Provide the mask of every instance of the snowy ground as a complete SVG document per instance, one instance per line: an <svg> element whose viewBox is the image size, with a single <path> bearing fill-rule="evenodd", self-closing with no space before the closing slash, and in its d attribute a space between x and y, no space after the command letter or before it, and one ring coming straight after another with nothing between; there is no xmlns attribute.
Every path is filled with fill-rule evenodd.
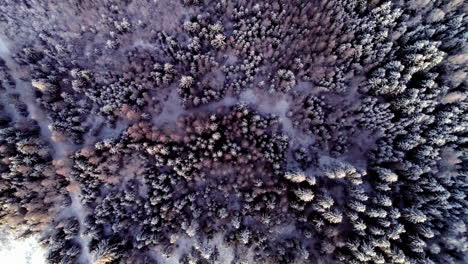
<svg viewBox="0 0 468 264"><path fill-rule="evenodd" d="M79 196L79 191L74 191L76 192L70 192L70 194L72 201L71 207L73 212L77 218L79 222L80 226L80 233L78 237L80 238L79 243L81 244L83 251L81 252L80 261L82 263L91 263L90 259L91 259L90 253L88 250L88 246L90 239L82 233L84 229L83 225L87 214L84 209L80 201Z"/></svg>
<svg viewBox="0 0 468 264"><path fill-rule="evenodd" d="M0 263L5 264L46 264L45 255L45 250L39 244L36 235L25 239L17 239L14 234L9 232L6 230L0 229Z"/></svg>

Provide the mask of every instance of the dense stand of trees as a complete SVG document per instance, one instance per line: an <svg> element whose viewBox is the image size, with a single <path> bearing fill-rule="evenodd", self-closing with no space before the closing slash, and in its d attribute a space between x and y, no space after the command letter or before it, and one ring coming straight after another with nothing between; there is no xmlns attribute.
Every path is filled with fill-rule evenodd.
<svg viewBox="0 0 468 264"><path fill-rule="evenodd" d="M468 221L467 82L467 4L458 0L362 1L352 0L200 1L133 0L77 1L6 0L0 7L0 58L0 224L25 235L40 234L40 243L48 249L48 263L164 263L169 260L184 263L468 263L467 225Z"/></svg>

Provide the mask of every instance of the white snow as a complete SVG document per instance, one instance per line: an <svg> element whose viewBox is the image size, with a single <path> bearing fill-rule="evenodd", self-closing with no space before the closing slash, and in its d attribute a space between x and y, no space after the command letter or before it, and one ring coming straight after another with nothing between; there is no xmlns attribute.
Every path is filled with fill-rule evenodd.
<svg viewBox="0 0 468 264"><path fill-rule="evenodd" d="M38 236L33 236L23 239L18 239L15 237L19 234L11 232L0 228L0 263L11 264L46 264L45 249L40 246L38 240Z"/></svg>
<svg viewBox="0 0 468 264"><path fill-rule="evenodd" d="M218 262L221 263L231 263L234 259L235 255L234 254L234 249L231 247L226 246L223 241L223 236L222 234L218 234L210 241L210 245L217 246L217 248L219 252L219 257Z"/></svg>
<svg viewBox="0 0 468 264"><path fill-rule="evenodd" d="M252 106L256 109L262 113L267 114L273 114L279 117L279 121L282 125L283 130L289 137L292 141L292 143L308 144L312 144L315 140L313 138L303 133L298 129L294 128L291 119L286 115L291 107L292 99L290 95L286 94L270 94L264 90L254 89L247 89L239 95L240 102L244 102Z"/></svg>
<svg viewBox="0 0 468 264"><path fill-rule="evenodd" d="M166 264L176 264L180 263L179 260L183 255L189 253L191 249L191 248L194 244L194 240L191 239L187 237L183 237L183 238L178 239L176 243L178 247L176 248L169 258L167 258L161 254L162 250L158 247L154 247L152 251L151 249L149 252L152 257L156 259L157 263Z"/></svg>
<svg viewBox="0 0 468 264"><path fill-rule="evenodd" d="M110 139L119 137L124 130L128 127L130 122L127 120L118 120L114 127L110 127L107 120L103 117L99 115L91 115L86 122L92 125L87 133L84 137L84 146L94 145L96 142L101 141L106 139Z"/></svg>
<svg viewBox="0 0 468 264"><path fill-rule="evenodd" d="M182 106L182 100L177 92L176 88L171 86L172 88L170 94L163 100L160 113L154 116L152 120L156 126L161 126L165 124L175 123L178 117L183 114L187 112Z"/></svg>
<svg viewBox="0 0 468 264"><path fill-rule="evenodd" d="M88 237L83 234L84 227L83 226L87 213L83 206L82 205L79 198L80 194L79 190L74 192L70 192L70 196L72 200L72 203L70 207L73 213L74 213L78 220L80 225L80 230L77 239L81 245L82 250L80 258L80 263L91 263L91 259L90 253L88 249L88 245L90 241Z"/></svg>
<svg viewBox="0 0 468 264"><path fill-rule="evenodd" d="M10 50L7 43L2 39L0 37L0 57L5 58L5 57L10 55Z"/></svg>

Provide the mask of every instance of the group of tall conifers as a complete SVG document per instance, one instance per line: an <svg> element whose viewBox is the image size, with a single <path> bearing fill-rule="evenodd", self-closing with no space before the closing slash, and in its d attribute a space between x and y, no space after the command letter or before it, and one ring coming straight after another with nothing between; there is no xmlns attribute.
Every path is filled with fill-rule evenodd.
<svg viewBox="0 0 468 264"><path fill-rule="evenodd" d="M153 263L171 258L183 263L370 263L467 263L467 141L468 115L466 71L467 27L466 4L459 0L399 1L235 1L88 1L6 1L0 8L0 22L10 53L0 50L0 223L24 235L40 234L40 243L48 248L47 260L51 263ZM287 109L262 103L264 99L284 102ZM157 126L162 115L171 122ZM240 101L260 103L248 105Z"/></svg>

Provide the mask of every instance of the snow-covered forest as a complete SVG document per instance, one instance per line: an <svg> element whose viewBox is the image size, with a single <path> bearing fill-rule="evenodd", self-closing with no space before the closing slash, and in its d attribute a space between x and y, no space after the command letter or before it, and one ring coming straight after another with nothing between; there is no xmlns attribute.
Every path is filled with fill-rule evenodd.
<svg viewBox="0 0 468 264"><path fill-rule="evenodd" d="M45 263L212 264L289 263L346 264L468 264L468 78L468 3L460 0L4 0L0 2L0 230L21 240L36 239Z"/></svg>

